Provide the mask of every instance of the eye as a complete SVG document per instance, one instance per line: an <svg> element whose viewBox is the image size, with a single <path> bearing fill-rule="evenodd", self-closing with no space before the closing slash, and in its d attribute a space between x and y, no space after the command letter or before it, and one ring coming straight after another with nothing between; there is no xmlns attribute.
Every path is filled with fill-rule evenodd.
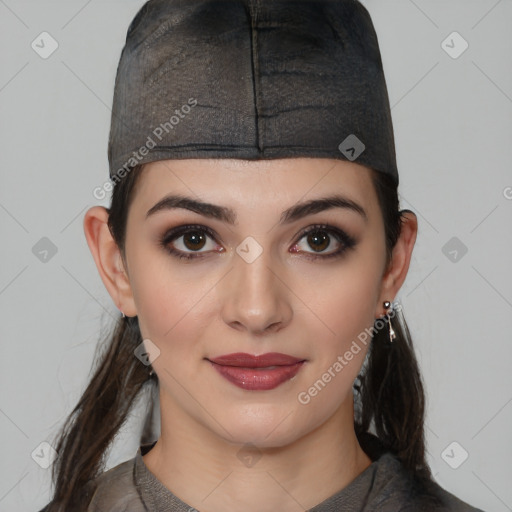
<svg viewBox="0 0 512 512"><path fill-rule="evenodd" d="M303 253L312 259L320 258L324 259L341 256L356 245L356 240L340 229L329 225L322 224L309 227L302 231L291 250L295 253ZM210 251L225 252L222 247L213 242L216 238L216 234L208 227L197 225L184 225L172 229L166 232L160 241L160 245L173 256L180 259L190 259L200 258ZM306 245L313 249L312 253L308 251Z"/></svg>
<svg viewBox="0 0 512 512"><path fill-rule="evenodd" d="M345 232L333 226L323 224L312 226L301 232L298 243L293 246L292 252L306 252L308 257L317 258L329 258L343 255L346 251L352 248L356 245L356 240ZM308 251L306 245L313 249L313 253ZM306 242L299 242L304 239Z"/></svg>
<svg viewBox="0 0 512 512"><path fill-rule="evenodd" d="M160 245L166 249L170 253L177 258L192 259L200 257L205 253L217 248L218 252L224 252L223 248L210 241L215 238L214 232L205 226L193 225L187 225L175 228L165 233L160 241Z"/></svg>

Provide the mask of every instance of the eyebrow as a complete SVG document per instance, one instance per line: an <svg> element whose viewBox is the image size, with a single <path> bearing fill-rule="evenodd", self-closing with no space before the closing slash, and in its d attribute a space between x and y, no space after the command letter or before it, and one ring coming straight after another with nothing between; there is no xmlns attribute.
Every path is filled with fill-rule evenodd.
<svg viewBox="0 0 512 512"><path fill-rule="evenodd" d="M159 201L146 212L146 219L156 213L165 210L170 210L179 208L186 209L210 218L217 219L232 225L236 224L237 216L234 210L230 208L196 200L189 197L178 195L167 195ZM349 210L357 213L367 222L368 218L366 213L362 206L350 199L338 194L334 194L327 197L319 198L296 204L292 206L283 212L280 219L280 224L288 224L307 216L334 208L340 208Z"/></svg>

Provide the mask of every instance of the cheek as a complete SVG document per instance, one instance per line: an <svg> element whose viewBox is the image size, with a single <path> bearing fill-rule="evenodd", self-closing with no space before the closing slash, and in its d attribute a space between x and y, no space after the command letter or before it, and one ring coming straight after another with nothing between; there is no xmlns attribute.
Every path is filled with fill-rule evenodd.
<svg viewBox="0 0 512 512"><path fill-rule="evenodd" d="M344 403L349 404L352 399L352 385L360 371L370 345L371 328L374 324L375 304L378 287L378 273L369 271L361 262L359 265L350 265L333 273L332 279L324 282L321 293L309 294L309 305L321 322L315 321L322 334L316 335L317 342L310 346L311 364L302 381L297 398L301 405L298 411L314 426L324 421ZM313 320L304 320L304 332L309 330L310 338L313 334ZM312 319L309 313L306 318Z"/></svg>
<svg viewBox="0 0 512 512"><path fill-rule="evenodd" d="M309 344L311 364L302 387L303 398L311 400L310 405L304 413L309 412L319 416L336 408L352 393L352 384L360 371L370 345L371 335L371 328L374 324L380 284L380 268L381 264L376 255L382 254L375 248L371 248L369 243L364 249L354 253L350 259L332 266L331 270L320 269L314 273L305 271L301 280L300 293L309 309L302 314L302 331L310 333L308 338L317 340L314 344Z"/></svg>
<svg viewBox="0 0 512 512"><path fill-rule="evenodd" d="M144 339L149 338L159 347L165 360L169 355L173 358L179 355L190 357L194 350L199 350L196 342L204 331L204 326L210 322L213 309L211 290L215 283L212 276L199 276L189 269L178 272L176 264L172 265L169 261L153 255L152 263L148 264L149 258L145 258L142 250L133 257L133 273L132 288L138 315L140 330Z"/></svg>
<svg viewBox="0 0 512 512"><path fill-rule="evenodd" d="M308 278L301 278L301 290L298 295L302 297L305 305L311 311L304 317L311 318L311 313L316 317L319 337L329 340L336 345L348 343L367 327L374 324L376 303L378 297L380 280L375 261L371 265L365 260L364 255L356 255L354 261L330 270L327 278L319 272L313 273L304 273Z"/></svg>

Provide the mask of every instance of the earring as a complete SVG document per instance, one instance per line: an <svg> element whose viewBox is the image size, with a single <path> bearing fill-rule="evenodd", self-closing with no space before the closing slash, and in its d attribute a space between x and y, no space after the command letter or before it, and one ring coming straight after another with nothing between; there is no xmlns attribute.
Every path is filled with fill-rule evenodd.
<svg viewBox="0 0 512 512"><path fill-rule="evenodd" d="M387 311L386 315L387 317L388 324L389 330L389 338L391 344L396 338L396 334L391 324L390 311L393 312L393 308L391 303L389 301L385 301L383 302L383 306Z"/></svg>

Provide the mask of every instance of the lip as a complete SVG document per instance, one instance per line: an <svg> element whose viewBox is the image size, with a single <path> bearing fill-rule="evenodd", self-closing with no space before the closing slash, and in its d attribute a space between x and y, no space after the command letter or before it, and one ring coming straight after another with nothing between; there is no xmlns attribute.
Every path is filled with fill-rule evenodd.
<svg viewBox="0 0 512 512"><path fill-rule="evenodd" d="M297 374L305 360L279 353L268 353L260 355L253 355L245 353L234 353L224 355L214 358L208 360L214 368L221 375L236 386L246 390L268 390L273 389L292 378Z"/></svg>
<svg viewBox="0 0 512 512"><path fill-rule="evenodd" d="M298 363L305 360L280 353L267 353L260 355L254 355L246 353L232 353L209 359L211 362L226 366L230 366L252 368L262 368L272 366L286 366Z"/></svg>

